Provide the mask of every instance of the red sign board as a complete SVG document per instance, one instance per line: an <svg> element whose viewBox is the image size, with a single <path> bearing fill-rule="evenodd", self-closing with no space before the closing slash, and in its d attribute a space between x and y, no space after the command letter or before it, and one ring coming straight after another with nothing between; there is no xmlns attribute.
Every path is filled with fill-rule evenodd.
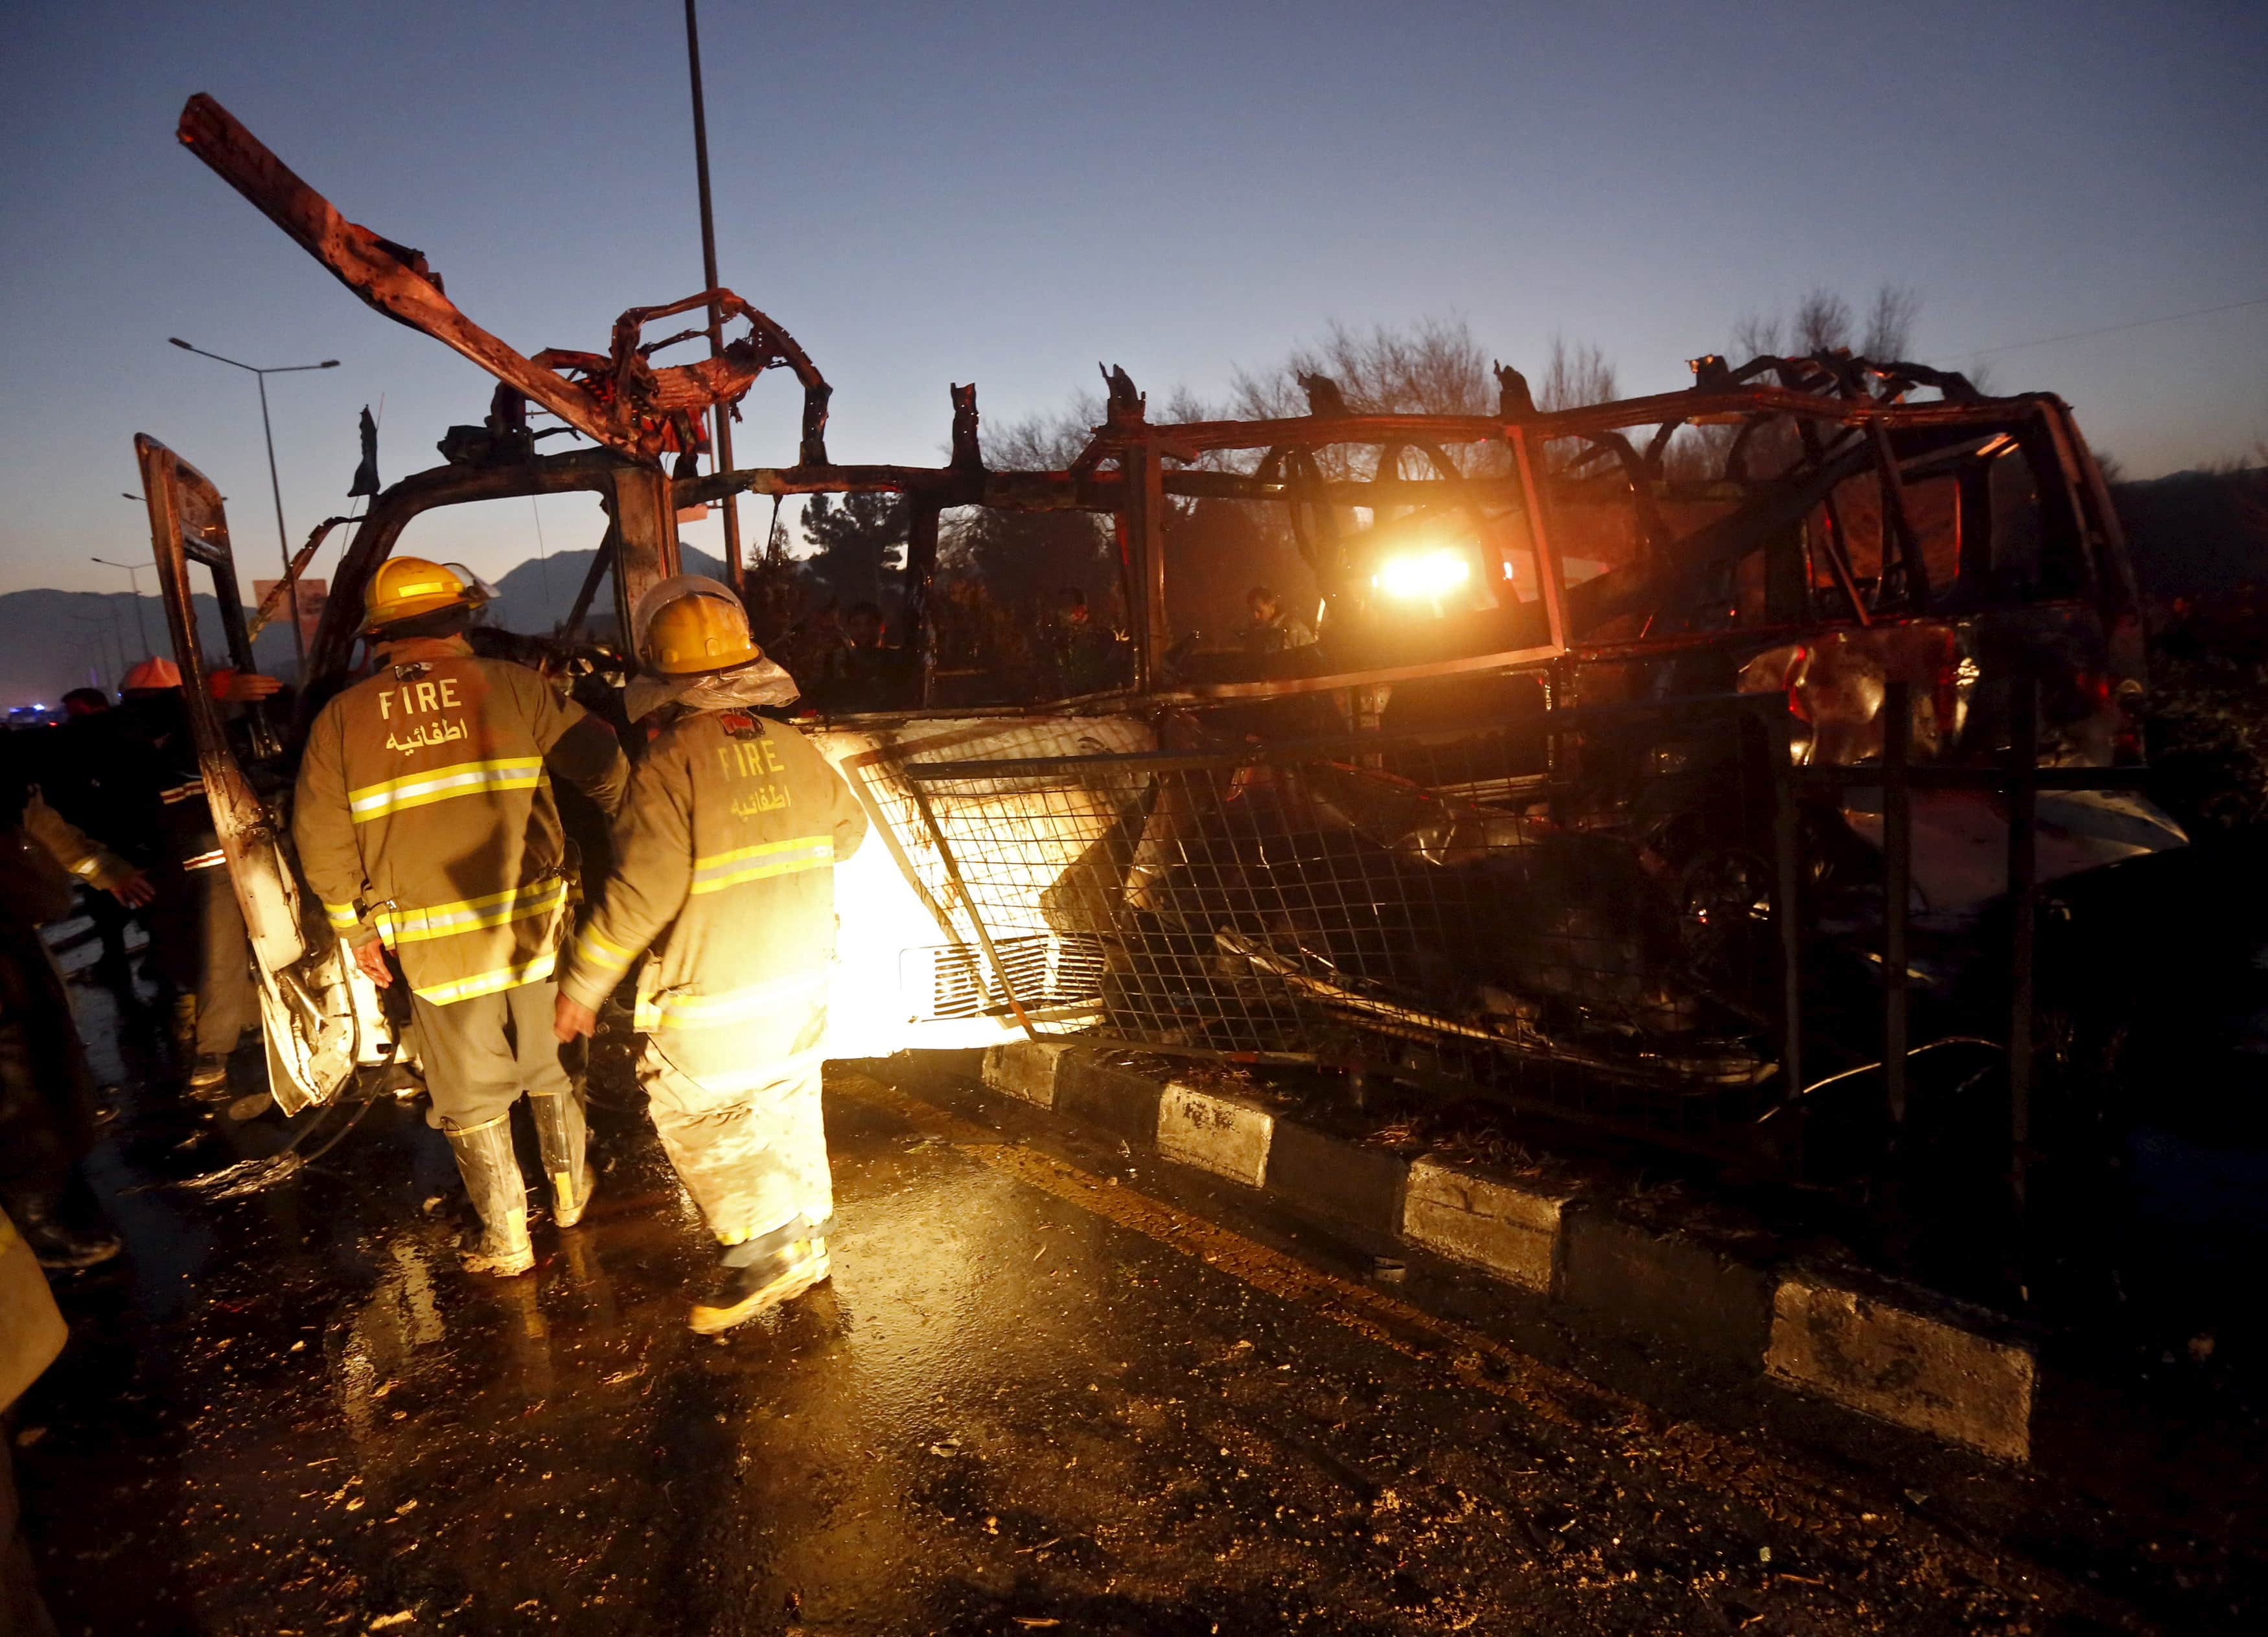
<svg viewBox="0 0 2268 1637"><path fill-rule="evenodd" d="M296 582L297 613L303 642L312 646L327 601L328 584L327 580L303 578ZM255 580L254 586L254 601L255 607L264 602L278 585L279 580Z"/></svg>

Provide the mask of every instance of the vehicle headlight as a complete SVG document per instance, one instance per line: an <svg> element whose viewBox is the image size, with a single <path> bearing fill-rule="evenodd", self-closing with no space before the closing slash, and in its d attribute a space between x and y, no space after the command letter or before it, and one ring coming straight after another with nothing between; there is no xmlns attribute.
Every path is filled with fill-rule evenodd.
<svg viewBox="0 0 2268 1637"><path fill-rule="evenodd" d="M1445 547L1406 551L1384 559L1372 577L1372 586L1395 598L1416 601L1436 601L1466 586L1472 578L1472 565L1467 554Z"/></svg>

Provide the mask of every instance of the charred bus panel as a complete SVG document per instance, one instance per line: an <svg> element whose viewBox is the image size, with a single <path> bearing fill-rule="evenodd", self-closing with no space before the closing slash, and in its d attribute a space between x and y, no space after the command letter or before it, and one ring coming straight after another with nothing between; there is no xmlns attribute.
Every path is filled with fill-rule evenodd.
<svg viewBox="0 0 2268 1637"><path fill-rule="evenodd" d="M299 877L292 854L280 741L262 702L246 706L244 755L241 759L210 690L210 672L195 618L192 565L207 570L234 669L251 670L251 632L245 619L223 500L208 478L146 435L136 440L159 582L205 792L251 944L272 1096L287 1115L337 1100L362 1073L411 1064L374 987L347 954Z"/></svg>
<svg viewBox="0 0 2268 1637"><path fill-rule="evenodd" d="M834 466L823 447L829 391L813 363L752 308L747 348L675 373L646 363L645 320L723 296L627 312L608 353L516 352L450 305L423 258L347 221L206 99L184 113L182 140L367 302L477 362L500 381L485 422L443 440L448 462L378 496L339 566L302 708L348 674L363 586L414 516L438 505L584 488L600 495L609 527L571 627L610 580L618 612L676 566L678 513L732 496L888 494L904 498L906 644L880 696L807 723L867 805L882 841L849 867L833 1049L855 1053L1088 1029L1159 1049L1367 1063L1452 1083L1498 1079L1506 1062L1625 1090L1602 1119L1727 1099L1735 1119L1799 1096L1807 941L1904 936L1904 883L1927 913L1969 915L2011 882L1963 859L2022 855L2023 881L2180 843L2178 829L2116 784L2139 755L2131 708L2143 678L2133 578L2105 487L2066 407L2048 394L1987 398L1955 373L1848 356L1696 361L1691 389L1540 415L1512 370L1494 415L1371 415L1313 378L1307 416L1159 424L1124 371L1109 371L1107 418L1064 470L992 471L982 457L974 386L953 387L949 459L941 466ZM1121 577L1108 674L1013 692L940 666L942 520L954 508L1108 519ZM1226 504L1270 519L1313 579L1316 641L1270 655L1208 648L1179 604L1169 541L1199 509ZM794 466L700 473L698 408L730 404L775 363L800 380L806 415ZM538 454L531 404L595 438L595 450ZM2055 845L2017 848L2007 813L2053 806Z"/></svg>

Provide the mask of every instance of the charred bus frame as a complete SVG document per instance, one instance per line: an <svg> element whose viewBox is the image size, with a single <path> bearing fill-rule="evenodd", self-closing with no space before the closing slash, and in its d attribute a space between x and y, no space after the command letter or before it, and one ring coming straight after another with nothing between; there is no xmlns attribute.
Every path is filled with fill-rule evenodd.
<svg viewBox="0 0 2268 1637"><path fill-rule="evenodd" d="M1716 654L1737 667L1778 649L1858 638L1879 672L1878 716L1947 683L1941 665L1912 658L1894 633L1920 632L1914 652L1951 653L1933 637L1958 628L2010 694L2004 756L1968 756L1966 767L1916 768L1904 724L1852 765L1809 766L1784 710L1775 719L1772 896L1779 944L1779 1100L1792 1108L1803 1096L1799 785L1885 789L1885 1081L1899 1109L1906 1041L1902 987L1908 792L1918 784L2001 787L2010 792L2009 887L2024 902L2032 892L2029 797L2044 781L2097 788L2135 782L2132 770L2082 747L2054 752L2065 769L2038 770L2032 676L2043 664L2087 668L2114 714L2141 676L2137 593L2106 485L2066 405L2049 393L1988 398L1952 372L1847 356L1695 361L1691 389L1541 414L1516 371L1499 370L1496 415L1398 415L1350 412L1329 382L1311 385L1311 415L1274 420L1157 423L1124 372L1112 371L1107 415L1079 457L1062 471L990 471L983 458L974 386L953 386L950 459L939 466L834 465L824 444L831 389L801 347L764 315L722 290L624 313L608 354L518 353L457 311L422 254L347 221L206 97L184 110L180 139L370 305L446 343L500 381L484 428L453 429L450 463L388 487L354 530L310 658L311 696L350 664L362 585L423 511L473 502L579 491L598 493L609 518L605 543L575 607L578 621L608 579L623 633L644 591L678 569L677 514L734 496L904 495L909 519L904 575L913 691L887 721L1049 713L1141 718L1162 753L1168 723L1225 706L1337 697L1351 724L1369 690L1521 674L1543 682L1542 730L1549 746L1601 720L1596 707L1694 692L1674 674L1689 656ZM1535 595L1511 639L1465 653L1241 679L1200 681L1177 674L1167 601L1168 509L1221 500L1281 505L1329 602L1349 596L1361 512L1462 514L1501 585L1526 558ZM1084 698L970 710L934 698L941 521L957 507L1108 515L1118 543L1131 664L1124 686ZM697 473L701 412L733 402L771 366L788 367L805 394L799 459L793 466ZM1994 472L2011 459L2028 475L2036 534L2058 553L2056 572L2013 579L2002 571ZM670 370L649 356L701 331L643 341L644 325L715 301L749 329L719 356ZM1565 540L1579 510L1604 504L1627 513L1628 558L1583 584L1569 584ZM2009 1053L2020 1124L2029 1060L2029 917L2020 917ZM1932 552L1914 486L1950 480L1950 551ZM534 404L600 447L542 456L526 422ZM1851 513L1852 485L1871 495L1876 562L1863 566ZM1556 758L1544 786L1556 802L1580 778ZM1717 509L1696 527L1679 529L1671 512L1686 505ZM1026 1015L1003 968L1008 1012ZM969 919L996 967L982 915ZM1413 455L1432 475L1401 474Z"/></svg>

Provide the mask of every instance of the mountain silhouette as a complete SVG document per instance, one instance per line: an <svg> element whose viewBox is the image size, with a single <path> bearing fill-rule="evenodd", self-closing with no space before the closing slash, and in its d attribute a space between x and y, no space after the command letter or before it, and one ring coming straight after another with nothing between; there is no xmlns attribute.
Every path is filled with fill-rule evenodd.
<svg viewBox="0 0 2268 1637"><path fill-rule="evenodd" d="M40 702L54 705L59 694L72 687L95 686L114 693L123 670L151 651L171 657L173 650L162 601L155 596L141 596L138 628L133 595L37 588L0 595L0 701L9 707ZM261 668L288 677L293 666L293 645L288 627L271 625L254 643L254 654ZM194 598L200 640L210 660L225 652L217 603L208 594Z"/></svg>
<svg viewBox="0 0 2268 1637"><path fill-rule="evenodd" d="M171 657L173 649L161 599L142 595L138 627L135 597L126 592L107 593L34 588L0 595L0 709L33 702L51 705L70 687L95 686L114 693L123 671L151 650ZM549 634L564 620L597 553L588 548L522 562L494 584L497 595L487 615L490 624L522 633ZM297 669L289 627L277 622L262 632L254 646L260 669L290 680ZM210 663L225 651L217 605L210 594L194 598L200 639ZM611 586L600 585L587 625L598 632L611 632L615 618ZM721 576L722 562L688 546L681 551L684 570Z"/></svg>
<svg viewBox="0 0 2268 1637"><path fill-rule="evenodd" d="M2209 596L2268 581L2268 466L2234 471L2184 471L2152 480L2118 482L2111 488L2145 591L2155 597Z"/></svg>
<svg viewBox="0 0 2268 1637"><path fill-rule="evenodd" d="M594 548L553 553L545 560L525 560L493 584L497 594L487 614L487 624L525 634L549 635L564 621L598 553ZM615 627L612 584L601 584L594 596L585 622L586 630L610 634ZM723 562L689 546L681 546L681 571L723 577Z"/></svg>

